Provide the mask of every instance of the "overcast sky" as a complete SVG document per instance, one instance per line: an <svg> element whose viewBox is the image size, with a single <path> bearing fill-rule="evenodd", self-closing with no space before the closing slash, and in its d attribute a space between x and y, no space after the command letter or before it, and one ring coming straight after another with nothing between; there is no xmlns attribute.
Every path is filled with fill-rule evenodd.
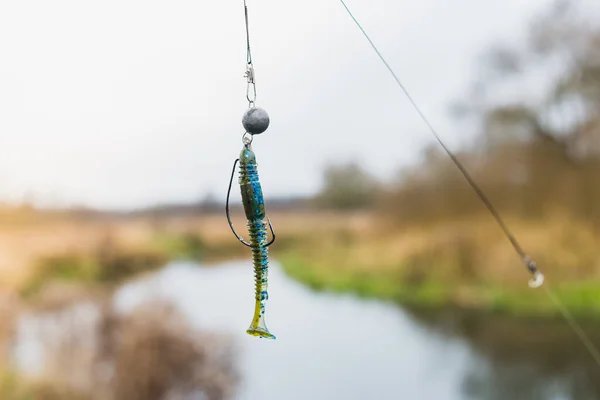
<svg viewBox="0 0 600 400"><path fill-rule="evenodd" d="M28 194L45 203L80 204L110 208L135 207L164 202L194 201L210 193L224 198L232 164L241 149L241 117L245 109L245 36L242 0L172 0L168 1L136 0L25 0L0 2L0 198L18 201ZM326 164L356 159L378 177L391 178L399 166L413 161L423 146L434 140L347 15L338 0L249 0L252 48L257 77L258 104L271 114L271 128L254 140L264 192L268 197L312 193L320 187L322 170ZM442 137L453 147L468 139L448 113L449 102L460 97L476 67L476 56L494 42L519 41L532 15L550 4L550 0L418 0L346 0Z"/></svg>

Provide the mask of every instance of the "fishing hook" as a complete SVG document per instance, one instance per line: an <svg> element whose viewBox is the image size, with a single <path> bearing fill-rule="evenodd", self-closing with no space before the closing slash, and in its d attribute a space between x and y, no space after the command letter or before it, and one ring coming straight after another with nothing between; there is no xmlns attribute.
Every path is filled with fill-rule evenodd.
<svg viewBox="0 0 600 400"><path fill-rule="evenodd" d="M248 247L251 247L251 244L244 240L243 237L236 232L230 217L229 202L230 195L234 174L235 176L235 169L238 162L239 162L239 158L234 161L226 199L226 214L229 225L233 233L239 241ZM270 220L269 216L267 216L267 219L272 238L264 247L268 247L275 242L276 238L276 233L275 235L274 229Z"/></svg>

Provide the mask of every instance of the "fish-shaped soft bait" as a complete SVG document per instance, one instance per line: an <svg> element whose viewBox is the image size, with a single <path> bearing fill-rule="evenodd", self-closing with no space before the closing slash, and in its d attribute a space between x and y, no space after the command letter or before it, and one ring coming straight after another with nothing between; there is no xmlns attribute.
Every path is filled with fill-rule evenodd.
<svg viewBox="0 0 600 400"><path fill-rule="evenodd" d="M275 240L275 234L269 218L266 215L262 190L258 174L256 157L251 145L252 140L244 137L244 145L239 158L234 163L226 203L226 212L229 224L233 232L240 242L251 248L253 260L255 284L255 309L252 321L246 332L251 335L266 338L275 339L275 335L271 334L265 324L265 303L268 298L268 248ZM240 162L239 179L243 205L247 222L250 239L248 243L233 228L229 212L229 198L236 166ZM248 131L255 132L262 129L263 124L268 126L268 115L265 122L258 121L258 125L252 126L244 121ZM259 117L264 119L265 112L260 109L253 109L253 114L249 120L255 123ZM273 238L268 242L267 233L267 221Z"/></svg>

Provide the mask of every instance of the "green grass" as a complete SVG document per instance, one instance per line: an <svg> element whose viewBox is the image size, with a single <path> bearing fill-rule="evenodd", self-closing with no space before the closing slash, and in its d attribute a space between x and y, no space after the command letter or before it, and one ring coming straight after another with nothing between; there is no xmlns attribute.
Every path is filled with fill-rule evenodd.
<svg viewBox="0 0 600 400"><path fill-rule="evenodd" d="M21 294L27 298L35 296L47 282L56 281L100 286L104 285L110 287L138 274L154 270L165 265L171 260L210 261L229 259L238 255L249 254L245 246L234 240L211 246L207 245L200 234L192 233L173 234L162 233L152 238L146 245L136 248L123 248L110 241L103 242L94 252L70 252L52 255L39 258L32 274L21 289Z"/></svg>
<svg viewBox="0 0 600 400"><path fill-rule="evenodd" d="M418 229L414 228L402 234L383 238L373 237L361 230L352 230L344 225L323 228L319 233L291 229L279 236L270 254L281 261L286 272L292 277L317 290L354 293L360 296L373 297L424 307L452 306L517 314L554 314L558 311L543 289L533 290L527 287L528 276L507 252L503 237L486 225L475 225L466 232L458 225L449 223ZM141 247L125 250L109 240L92 252L60 254L38 260L38 266L23 290L24 295L36 294L47 281L57 280L90 284L117 284L131 276L163 266L170 260L179 259L210 262L250 256L247 248L228 236L227 240L208 242L199 232L169 233L163 231ZM544 223L549 226L536 224L521 229L530 235L536 253L546 256L539 261L554 292L573 313L587 315L600 313L600 283L594 271L598 266L593 234L578 227L571 227L582 234L576 245L561 242L568 225Z"/></svg>
<svg viewBox="0 0 600 400"><path fill-rule="evenodd" d="M360 270L347 265L336 270L320 267L321 263L312 262L293 252L287 252L278 256L285 271L290 276L316 290L353 293L360 296L396 301L404 304L425 307L457 306L464 308L485 310L520 315L529 315L552 316L560 312L544 289L530 289L524 279L522 287L507 286L503 287L478 282L464 283L452 283L432 274L416 283L407 281L403 276L401 267L395 270L374 268L368 271ZM576 315L587 316L600 314L600 282L578 282L566 283L555 286L551 290L570 311Z"/></svg>
<svg viewBox="0 0 600 400"><path fill-rule="evenodd" d="M165 234L157 235L154 239L153 246L157 248L157 250L163 252L169 259L176 260L186 260L199 261L203 259L207 250L207 247L203 239L199 234L190 233L178 234L180 235L170 234Z"/></svg>
<svg viewBox="0 0 600 400"><path fill-rule="evenodd" d="M54 281L77 283L92 285L112 285L117 284L134 275L155 269L168 263L168 257L162 252L149 249L127 250L115 248L109 248L97 253L88 254L74 253L68 253L44 257L38 260L36 271L29 279L23 287L20 293L26 298L30 298L36 295L48 283Z"/></svg>
<svg viewBox="0 0 600 400"><path fill-rule="evenodd" d="M88 400L90 396L85 396L73 390L60 386L60 384L52 382L33 382L22 379L16 373L8 371L2 371L0 374L0 399L5 400Z"/></svg>

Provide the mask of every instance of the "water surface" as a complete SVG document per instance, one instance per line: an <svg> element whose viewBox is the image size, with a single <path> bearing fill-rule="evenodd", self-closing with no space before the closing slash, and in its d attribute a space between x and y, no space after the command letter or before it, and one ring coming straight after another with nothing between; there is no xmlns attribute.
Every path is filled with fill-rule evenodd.
<svg viewBox="0 0 600 400"><path fill-rule="evenodd" d="M233 337L244 351L239 362L243 380L236 397L241 400L320 399L418 399L453 400L474 399L507 400L530 399L535 400L600 399L600 368L593 365L561 321L540 323L496 317L465 315L455 312L416 313L407 311L394 304L342 295L314 292L284 275L275 262L270 270L269 298L266 308L266 324L277 337L275 341L255 338L245 334L253 313L253 279L251 265L233 262L216 267L203 267L189 263L174 263L156 275L125 286L115 295L115 306L125 311L144 301L158 296L173 301L197 327L222 332Z"/></svg>

